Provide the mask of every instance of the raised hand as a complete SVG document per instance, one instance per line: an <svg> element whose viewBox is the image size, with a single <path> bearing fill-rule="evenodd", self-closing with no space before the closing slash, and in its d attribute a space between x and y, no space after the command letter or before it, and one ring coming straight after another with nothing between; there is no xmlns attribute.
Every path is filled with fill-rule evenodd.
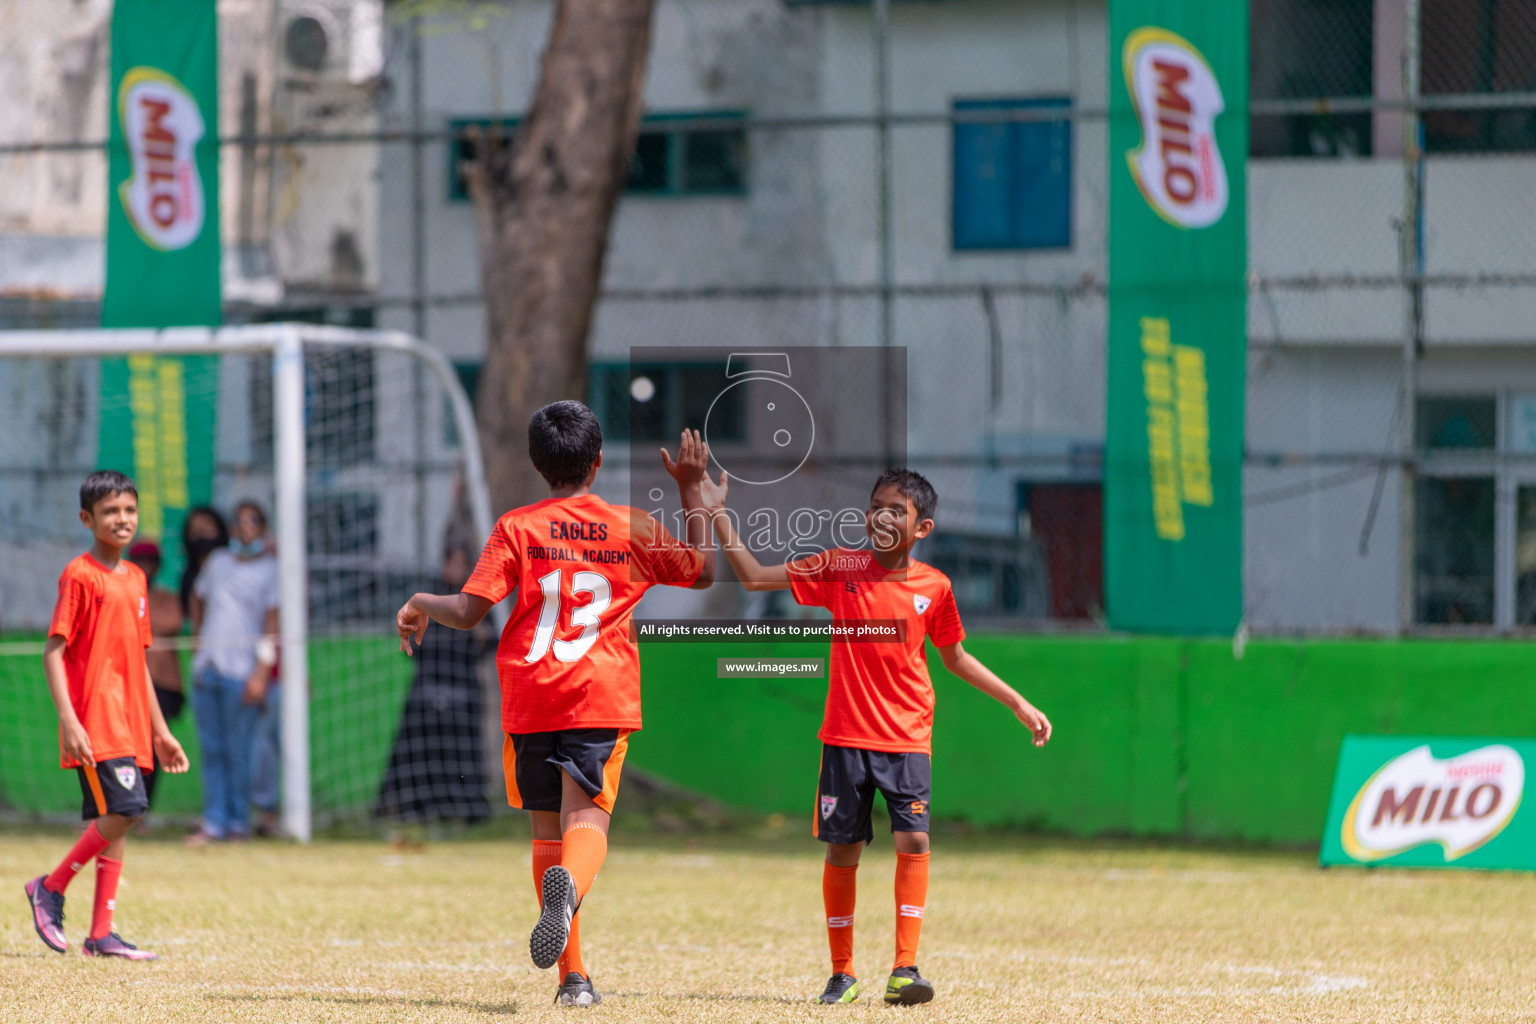
<svg viewBox="0 0 1536 1024"><path fill-rule="evenodd" d="M697 430L684 429L681 434L678 456L675 462L666 448L660 449L665 469L674 479L681 490L699 486L701 481L705 478L709 460L709 449Z"/></svg>
<svg viewBox="0 0 1536 1024"><path fill-rule="evenodd" d="M728 484L727 473L722 469L718 483L711 480L707 472L703 476L701 482L701 501L704 508L710 512L718 511L724 508L728 490Z"/></svg>

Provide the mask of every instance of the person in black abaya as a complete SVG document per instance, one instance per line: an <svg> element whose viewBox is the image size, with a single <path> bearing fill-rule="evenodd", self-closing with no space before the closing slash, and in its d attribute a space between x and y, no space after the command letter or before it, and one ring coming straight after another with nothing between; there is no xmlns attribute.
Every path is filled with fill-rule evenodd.
<svg viewBox="0 0 1536 1024"><path fill-rule="evenodd" d="M435 624L428 629L414 658L415 674L397 729L391 754L374 809L375 817L405 824L423 824L445 819L475 824L489 815L482 747L484 700L478 665L496 647L491 632L484 626L472 631L453 630ZM468 579L473 564L468 550L452 547L445 553L442 577L445 593L456 593Z"/></svg>

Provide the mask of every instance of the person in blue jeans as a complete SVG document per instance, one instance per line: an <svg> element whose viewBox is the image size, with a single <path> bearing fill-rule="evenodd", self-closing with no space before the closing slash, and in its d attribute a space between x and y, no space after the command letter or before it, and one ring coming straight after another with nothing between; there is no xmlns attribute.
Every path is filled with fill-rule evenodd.
<svg viewBox="0 0 1536 1024"><path fill-rule="evenodd" d="M229 546L210 553L192 589L192 619L199 640L193 663L192 703L202 754L203 811L201 829L187 840L192 845L248 838L252 760L258 726L261 721L276 654L278 591L276 563L268 538L265 513L256 503L244 502L236 507Z"/></svg>
<svg viewBox="0 0 1536 1024"><path fill-rule="evenodd" d="M256 836L275 837L282 835L279 813L281 774L281 706L282 698L279 671L274 667L256 730L251 771L251 802L257 815Z"/></svg>

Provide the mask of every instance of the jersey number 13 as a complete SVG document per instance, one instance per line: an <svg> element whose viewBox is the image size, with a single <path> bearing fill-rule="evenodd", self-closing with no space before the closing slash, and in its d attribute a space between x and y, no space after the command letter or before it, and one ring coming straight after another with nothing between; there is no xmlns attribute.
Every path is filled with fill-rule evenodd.
<svg viewBox="0 0 1536 1024"><path fill-rule="evenodd" d="M543 599L536 631L525 661L531 664L540 660L553 649L555 657L562 662L574 662L580 660L597 640L602 613L609 607L612 596L610 581L596 571L576 571L572 577L571 590L573 595L586 593L593 596L589 603L572 608L570 615L570 627L583 627L577 639L568 641L554 638L561 608L561 570L557 569L538 579Z"/></svg>

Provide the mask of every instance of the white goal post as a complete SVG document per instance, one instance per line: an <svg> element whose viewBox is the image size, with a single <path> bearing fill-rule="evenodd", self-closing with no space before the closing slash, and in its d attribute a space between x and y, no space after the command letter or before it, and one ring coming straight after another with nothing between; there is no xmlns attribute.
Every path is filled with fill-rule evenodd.
<svg viewBox="0 0 1536 1024"><path fill-rule="evenodd" d="M431 410L431 422L450 432L474 530L480 540L489 535L493 520L472 409L453 367L441 352L402 332L346 329L297 323L282 323L218 328L202 328L0 331L0 360L83 360L149 356L244 355L255 363L270 353L270 469L280 595L282 678L281 682L282 818L285 831L300 841L309 841L313 832L310 732L310 576L308 539L306 418L314 415L315 396L306 392L306 356L347 349L403 357L393 379L405 394L416 394L415 409L428 407L421 381L432 380L447 401L442 411ZM369 377L368 415L387 425L410 431L412 418L374 397ZM265 366L249 377L236 397L246 401L261 388ZM17 415L13 429L24 439L29 426ZM432 499L439 508L450 499L434 492ZM392 622L380 623L380 632L392 632ZM414 436L405 442L420 447L424 439ZM188 424L187 429L217 429L207 425ZM379 476L392 471L381 463ZM227 398L228 387L215 398ZM86 416L77 410L64 415Z"/></svg>

